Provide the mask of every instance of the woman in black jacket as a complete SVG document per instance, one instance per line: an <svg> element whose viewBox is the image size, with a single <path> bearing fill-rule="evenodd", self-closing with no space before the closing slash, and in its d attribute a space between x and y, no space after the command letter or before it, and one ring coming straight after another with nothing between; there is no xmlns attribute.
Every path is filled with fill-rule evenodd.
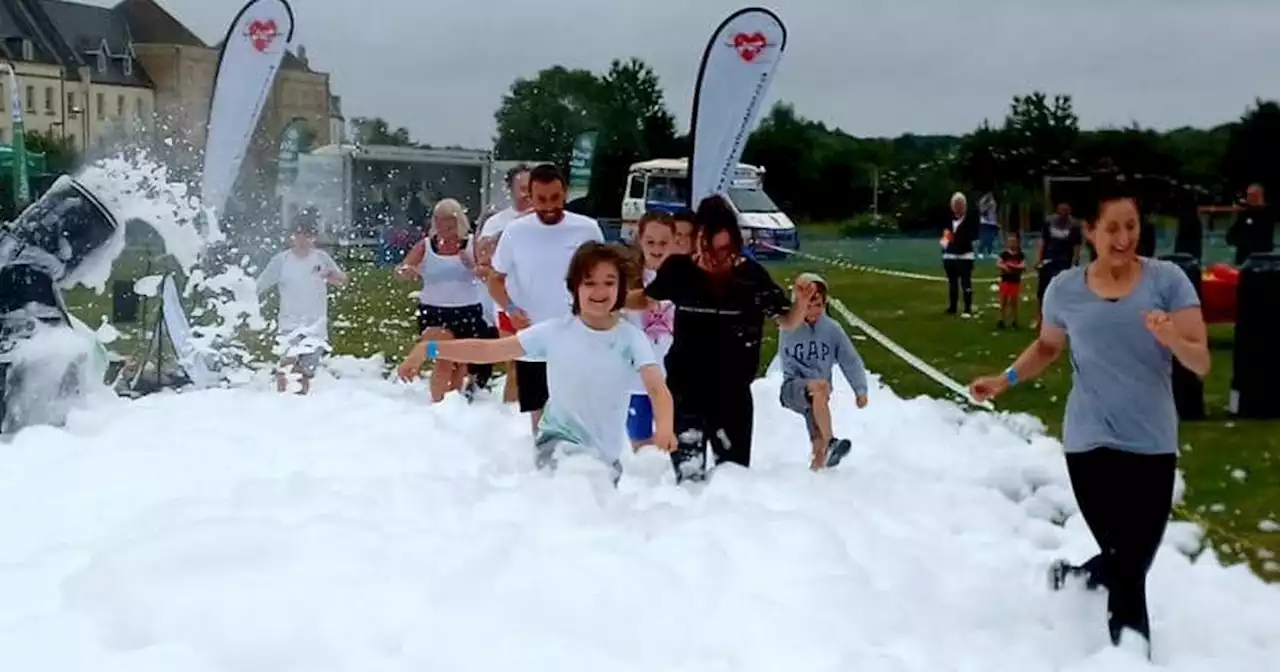
<svg viewBox="0 0 1280 672"><path fill-rule="evenodd" d="M947 314L956 314L959 293L963 291L965 316L972 316L972 276L974 265L974 243L978 236L979 228L979 217L977 211L970 211L964 194L957 192L951 198L952 221L943 231L941 240L943 265L948 281L949 303Z"/></svg>

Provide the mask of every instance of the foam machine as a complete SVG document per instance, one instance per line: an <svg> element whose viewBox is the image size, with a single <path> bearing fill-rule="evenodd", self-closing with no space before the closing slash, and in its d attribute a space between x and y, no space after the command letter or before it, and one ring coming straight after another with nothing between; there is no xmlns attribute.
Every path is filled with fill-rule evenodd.
<svg viewBox="0 0 1280 672"><path fill-rule="evenodd" d="M58 357L42 357L34 361L21 357L22 345L31 343L46 328L73 328L59 283L72 276L116 235L118 223L97 197L78 180L64 175L38 200L21 213L16 220L0 228L0 434L7 434L32 424L61 424L64 402L81 394L82 369L89 364L89 352Z"/></svg>

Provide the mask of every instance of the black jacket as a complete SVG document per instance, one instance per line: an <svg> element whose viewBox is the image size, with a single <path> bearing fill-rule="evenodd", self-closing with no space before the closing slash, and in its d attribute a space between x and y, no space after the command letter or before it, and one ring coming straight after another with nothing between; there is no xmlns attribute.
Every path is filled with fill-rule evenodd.
<svg viewBox="0 0 1280 672"><path fill-rule="evenodd" d="M956 256L974 253L974 243L978 236L980 220L979 212L972 208L967 211L964 219L956 230L952 231L952 238L949 244L944 248L943 253ZM951 231L952 220L948 219L944 231Z"/></svg>

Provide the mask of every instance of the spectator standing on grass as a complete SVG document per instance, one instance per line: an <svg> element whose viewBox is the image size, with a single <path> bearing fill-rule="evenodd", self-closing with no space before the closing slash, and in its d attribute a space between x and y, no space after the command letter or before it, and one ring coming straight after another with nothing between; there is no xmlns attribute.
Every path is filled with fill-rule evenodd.
<svg viewBox="0 0 1280 672"><path fill-rule="evenodd" d="M277 351L281 358L276 378L278 392L286 391L290 372L300 377L300 394L307 394L321 358L330 348L328 340L327 285L345 285L347 276L327 252L316 247L317 220L308 212L295 220L290 248L274 255L257 279L257 293L261 295L273 287L278 287L279 294Z"/></svg>
<svg viewBox="0 0 1280 672"><path fill-rule="evenodd" d="M1042 226L1036 261L1037 277L1037 293L1038 313L1043 313L1043 305L1045 293L1051 281L1060 273L1079 264L1081 251L1084 240L1080 225L1072 216L1071 206L1065 202L1057 205L1056 212L1045 220Z"/></svg>
<svg viewBox="0 0 1280 672"><path fill-rule="evenodd" d="M980 242L978 253L979 259L995 255L995 246L1000 230L998 216L998 206L993 193L989 191L982 195L979 201L978 207L980 218L980 230L979 234Z"/></svg>
<svg viewBox="0 0 1280 672"><path fill-rule="evenodd" d="M1237 266L1243 264L1251 254L1270 252L1274 250L1274 233L1276 216L1274 209L1266 203L1265 193L1261 184L1256 183L1249 185L1246 194L1246 200L1234 223L1228 230L1226 236L1227 244L1235 247L1235 262Z"/></svg>
<svg viewBox="0 0 1280 672"><path fill-rule="evenodd" d="M560 170L552 164L542 164L530 171L528 180L533 212L512 221L501 234L493 255L490 294L509 319L512 328L518 333L534 324L563 318L571 314L572 301L565 280L572 257L581 245L588 242L604 242L603 232L596 220L564 210L567 182ZM546 363L525 358L515 362L518 381L518 401L521 412L530 414L535 433L548 397Z"/></svg>
<svg viewBox="0 0 1280 672"><path fill-rule="evenodd" d="M1051 281L1045 295L1043 320L1038 337L1002 375L976 379L969 388L975 399L988 400L1017 384L1036 378L1070 346L1073 375L1063 425L1067 469L1080 512L1100 549L1098 554L1080 566L1059 561L1050 572L1053 589L1062 589L1070 579L1080 579L1089 590L1105 589L1108 593L1108 626L1112 643L1119 645L1126 630L1136 631L1150 656L1150 631L1145 581L1170 515L1177 460L1178 422L1171 381L1172 358L1203 378L1211 367L1205 327L1194 286L1182 270L1172 263L1137 256L1141 217L1135 200L1111 185L1099 184L1097 217L1084 230L1099 256L1086 266L1063 271Z"/></svg>
<svg viewBox="0 0 1280 672"><path fill-rule="evenodd" d="M975 256L974 247L979 228L979 216L968 208L967 200L964 194L958 192L952 195L950 203L952 218L949 224L943 230L941 240L943 266L948 282L948 314L956 314L959 296L962 292L964 303L963 317L972 317L972 277Z"/></svg>

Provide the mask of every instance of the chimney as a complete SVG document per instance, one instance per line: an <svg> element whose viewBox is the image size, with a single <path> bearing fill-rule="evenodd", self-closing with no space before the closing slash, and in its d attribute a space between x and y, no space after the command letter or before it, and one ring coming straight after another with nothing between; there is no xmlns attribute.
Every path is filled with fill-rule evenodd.
<svg viewBox="0 0 1280 672"><path fill-rule="evenodd" d="M309 63L307 55L305 45L299 44L297 51L297 57L304 67L307 67L309 70Z"/></svg>

